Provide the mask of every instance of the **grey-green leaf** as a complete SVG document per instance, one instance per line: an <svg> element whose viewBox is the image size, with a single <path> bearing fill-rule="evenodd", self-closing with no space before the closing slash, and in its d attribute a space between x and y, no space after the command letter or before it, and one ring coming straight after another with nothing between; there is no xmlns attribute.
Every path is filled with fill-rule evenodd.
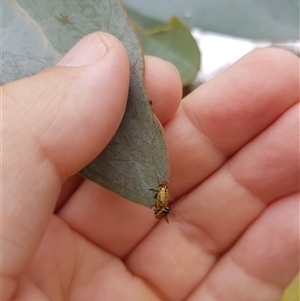
<svg viewBox="0 0 300 301"><path fill-rule="evenodd" d="M52 1L42 0L36 1L32 0L12 1L5 0L2 5L3 13L3 35L2 50L3 66L1 84L27 76L33 75L44 68L54 65L79 39L88 34L98 30L108 32L117 37L124 45L130 58L131 74L128 101L125 115L117 132L105 150L92 162L80 172L85 177L133 201L150 207L154 206L154 192L150 189L156 189L159 183L168 182L168 161L166 147L161 126L152 112L151 106L143 84L143 72L144 68L142 52L139 46L139 42L134 31L130 25L125 10L120 1L116 0L94 0L82 1L78 0Z"/></svg>

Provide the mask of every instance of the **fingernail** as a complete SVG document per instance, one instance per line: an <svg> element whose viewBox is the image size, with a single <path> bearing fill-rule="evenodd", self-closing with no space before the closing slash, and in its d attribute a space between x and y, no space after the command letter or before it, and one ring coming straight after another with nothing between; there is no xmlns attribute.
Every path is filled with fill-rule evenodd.
<svg viewBox="0 0 300 301"><path fill-rule="evenodd" d="M99 59L105 54L107 49L106 47L97 34L90 34L82 39L58 62L57 66L64 66L77 67L87 65L94 62Z"/></svg>

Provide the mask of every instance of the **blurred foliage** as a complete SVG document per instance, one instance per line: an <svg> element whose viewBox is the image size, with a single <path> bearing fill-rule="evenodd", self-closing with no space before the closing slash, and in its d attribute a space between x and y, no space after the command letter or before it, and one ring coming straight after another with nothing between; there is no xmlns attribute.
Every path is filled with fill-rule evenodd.
<svg viewBox="0 0 300 301"><path fill-rule="evenodd" d="M190 27L197 27L207 31L212 31L230 35L250 38L255 39L269 39L275 42L293 39L299 39L299 0L289 0L285 1L279 0L229 0L225 1L213 0L136 0L123 0L125 6L149 17L165 22L173 15L175 15L182 19Z"/></svg>
<svg viewBox="0 0 300 301"><path fill-rule="evenodd" d="M280 300L281 301L299 301L300 299L299 288L300 290L299 283L299 279L300 281L299 274L298 274L290 284L285 291Z"/></svg>
<svg viewBox="0 0 300 301"><path fill-rule="evenodd" d="M190 32L190 29L177 18L173 17L166 23L145 16L133 10L128 9L128 13L137 31L145 54L159 57L174 64L177 68L179 72L183 86L192 83L200 67L200 52L196 42Z"/></svg>

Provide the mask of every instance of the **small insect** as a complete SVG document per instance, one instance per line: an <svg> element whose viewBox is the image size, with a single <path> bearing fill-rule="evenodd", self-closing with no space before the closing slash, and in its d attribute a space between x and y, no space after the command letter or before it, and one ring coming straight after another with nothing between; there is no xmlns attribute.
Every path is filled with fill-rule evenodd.
<svg viewBox="0 0 300 301"><path fill-rule="evenodd" d="M164 218L168 224L168 219L167 215L168 215L170 211L169 202L169 190L167 186L162 184L161 183L158 187L157 191L156 189L156 194L155 196L156 202L154 210L154 214L157 219L162 219Z"/></svg>

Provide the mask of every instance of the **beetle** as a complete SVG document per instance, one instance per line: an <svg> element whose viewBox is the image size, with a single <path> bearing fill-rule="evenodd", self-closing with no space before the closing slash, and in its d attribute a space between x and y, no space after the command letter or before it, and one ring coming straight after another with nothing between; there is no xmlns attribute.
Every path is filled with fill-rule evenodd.
<svg viewBox="0 0 300 301"><path fill-rule="evenodd" d="M169 223L167 215L168 215L170 211L169 202L169 190L167 186L163 184L159 184L157 191L156 189L156 193L155 197L156 201L154 210L154 214L157 219L165 219L167 223Z"/></svg>

